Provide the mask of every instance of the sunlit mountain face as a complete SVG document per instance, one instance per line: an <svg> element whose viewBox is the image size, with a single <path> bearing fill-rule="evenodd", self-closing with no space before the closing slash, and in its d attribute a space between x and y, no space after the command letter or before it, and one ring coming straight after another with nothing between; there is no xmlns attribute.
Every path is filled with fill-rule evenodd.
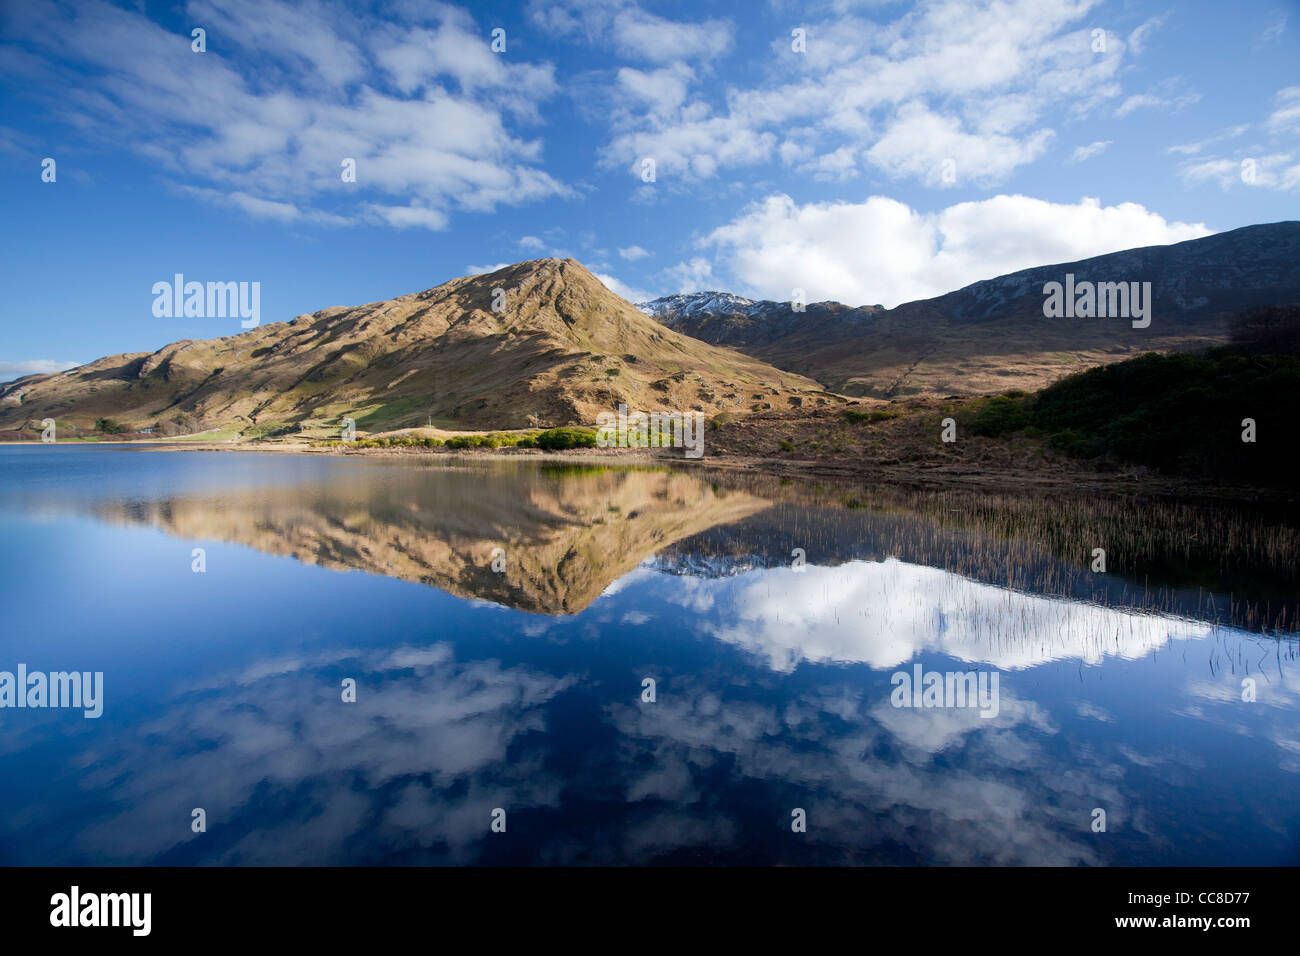
<svg viewBox="0 0 1300 956"><path fill-rule="evenodd" d="M46 707L0 709L0 863L414 864L418 863L1249 864L1300 862L1300 680L1295 621L1296 516L1283 511L1090 498L1082 500L863 489L853 496L666 469L379 461L315 456L23 447L0 450L0 532L6 624L0 670L103 672L103 716Z"/></svg>

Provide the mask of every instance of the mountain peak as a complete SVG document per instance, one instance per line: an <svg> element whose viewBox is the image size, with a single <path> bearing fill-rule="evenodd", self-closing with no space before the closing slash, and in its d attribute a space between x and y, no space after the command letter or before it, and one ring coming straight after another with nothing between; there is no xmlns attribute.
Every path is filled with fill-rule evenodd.
<svg viewBox="0 0 1300 956"><path fill-rule="evenodd" d="M0 408L0 428L24 428L58 411L60 420L88 430L97 418L111 418L138 428L172 425L196 431L195 423L251 435L333 428L347 416L366 432L428 424L512 428L590 423L622 404L639 410L698 411L709 415L809 405L830 400L823 389L807 378L666 329L610 290L577 259L552 257L515 263L484 274L458 277L432 289L351 308L332 308L224 338L175 344L150 355L131 355L23 384L21 403Z"/></svg>

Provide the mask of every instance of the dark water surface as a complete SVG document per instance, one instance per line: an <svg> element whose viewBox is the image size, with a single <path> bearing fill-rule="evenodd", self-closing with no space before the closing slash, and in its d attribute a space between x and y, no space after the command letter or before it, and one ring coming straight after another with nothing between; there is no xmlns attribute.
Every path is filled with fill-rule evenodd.
<svg viewBox="0 0 1300 956"><path fill-rule="evenodd" d="M0 447L0 546L4 613L0 670L103 672L103 716L90 720L77 709L0 708L0 864L762 863L767 864L1298 864L1300 859L1300 676L1294 623L1296 527L1286 517L1183 506L1167 511L1055 500L1024 509L1011 500L801 500L666 470L100 448ZM896 707L894 675L917 669L997 682L996 707ZM1093 547L1107 548L1108 574L1089 569ZM207 832L192 832L193 809L206 811ZM505 833L490 830L495 809L505 810ZM356 703L342 701L346 679L356 681Z"/></svg>

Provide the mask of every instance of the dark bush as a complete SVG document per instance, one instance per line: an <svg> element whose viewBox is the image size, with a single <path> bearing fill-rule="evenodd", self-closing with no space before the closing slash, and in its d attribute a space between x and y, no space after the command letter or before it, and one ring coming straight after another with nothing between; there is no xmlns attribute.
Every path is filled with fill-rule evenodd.
<svg viewBox="0 0 1300 956"><path fill-rule="evenodd" d="M1300 355L1300 302L1287 305L1262 306L1246 310L1234 316L1229 326L1229 337L1231 345L1240 350L1260 354L1283 355Z"/></svg>
<svg viewBox="0 0 1300 956"><path fill-rule="evenodd" d="M985 399L973 404L965 414L967 428L974 434L991 437L997 437L1026 428L1031 424L1031 420L1022 400L1001 395Z"/></svg>
<svg viewBox="0 0 1300 956"><path fill-rule="evenodd" d="M1194 474L1277 485L1294 484L1298 460L1289 429L1300 414L1300 357L1246 354L1231 346L1199 354L1145 355L1071 376L1041 391L1025 403L1032 424L1047 434L1049 445L1073 455L1143 464L1166 472ZM1256 421L1257 440L1253 443L1242 442L1243 418Z"/></svg>

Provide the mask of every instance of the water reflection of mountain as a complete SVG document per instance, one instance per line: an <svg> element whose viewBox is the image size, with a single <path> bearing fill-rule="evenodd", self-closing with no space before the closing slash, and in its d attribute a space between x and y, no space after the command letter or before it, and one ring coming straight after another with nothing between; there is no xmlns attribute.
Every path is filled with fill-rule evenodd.
<svg viewBox="0 0 1300 956"><path fill-rule="evenodd" d="M583 610L611 584L657 550L714 525L733 523L769 505L748 493L718 490L686 473L650 469L421 468L401 467L341 471L336 479L283 488L247 489L100 503L94 510L102 518L150 525L187 539L233 542L329 568L362 571L427 584L456 595L547 614L572 614Z"/></svg>
<svg viewBox="0 0 1300 956"><path fill-rule="evenodd" d="M595 467L553 467L506 463L461 467L384 464L360 467L338 466L269 487L252 484L129 498L116 494L90 507L103 518L152 525L184 538L229 541L333 569L353 569L427 584L456 595L546 614L578 614L617 580L643 563L666 574L700 578L733 577L762 569L792 566L798 553L810 567L889 559L940 569L982 584L1094 604L1176 615L1252 629L1295 630L1296 572L1278 573L1295 537L1294 529L1247 516L1225 517L1215 512L1149 507L1144 524L1114 503L1076 501L1002 502L925 499L903 507L848 508L780 500L780 492L729 489L681 471ZM1169 576L1151 573L1195 558L1194 545L1212 538L1219 569L1200 587L1200 572ZM1094 546L1106 547L1109 573L1094 573L1088 563ZM1223 593L1228 574L1232 587L1249 582L1248 601ZM504 560L504 570L493 570L494 555Z"/></svg>

